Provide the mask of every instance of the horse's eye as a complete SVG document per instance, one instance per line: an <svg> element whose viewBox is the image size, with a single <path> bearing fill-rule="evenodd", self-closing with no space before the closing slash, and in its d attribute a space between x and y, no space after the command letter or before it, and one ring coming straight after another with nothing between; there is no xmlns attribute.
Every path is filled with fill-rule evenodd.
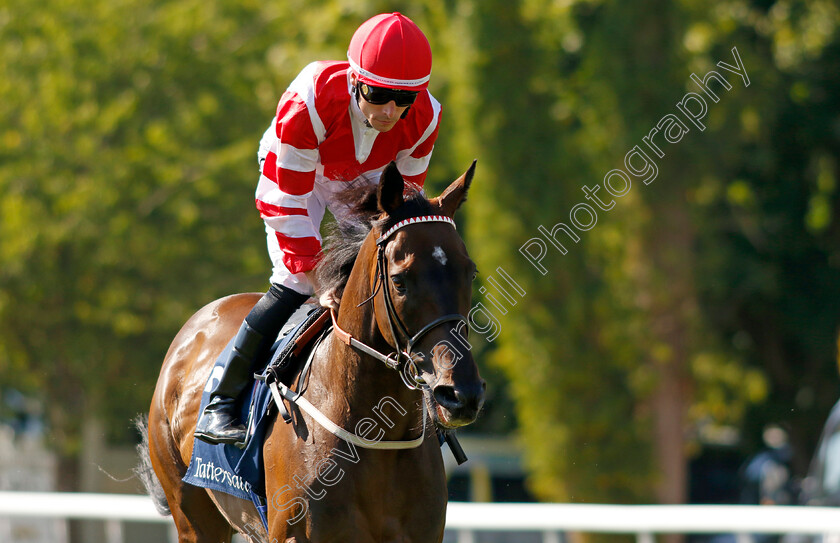
<svg viewBox="0 0 840 543"><path fill-rule="evenodd" d="M474 269L471 275L471 281L475 281L479 272L478 271L477 269Z"/></svg>
<svg viewBox="0 0 840 543"><path fill-rule="evenodd" d="M391 279L394 286L398 293L403 294L407 291L404 278L402 274L396 274L391 276Z"/></svg>

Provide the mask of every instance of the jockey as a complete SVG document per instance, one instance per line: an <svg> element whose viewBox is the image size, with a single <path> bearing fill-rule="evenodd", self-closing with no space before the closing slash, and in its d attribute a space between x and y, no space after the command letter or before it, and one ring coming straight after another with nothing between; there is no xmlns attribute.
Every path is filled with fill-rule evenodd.
<svg viewBox="0 0 840 543"><path fill-rule="evenodd" d="M269 290L246 317L237 334L225 368L196 427L195 436L211 443L244 443L247 429L238 421L234 408L235 399L252 378L283 325L302 303L317 291L314 270L321 250L320 224L327 206L339 221L346 215L347 208L337 196L352 181L376 183L383 168L393 160L406 181L422 188L438 130L441 106L427 90L432 62L430 44L415 23L400 13L378 14L361 25L351 38L347 61L322 61L309 64L290 85L279 101L275 117L263 136L258 154L261 172L256 192L256 205L266 225L268 251L274 267Z"/></svg>

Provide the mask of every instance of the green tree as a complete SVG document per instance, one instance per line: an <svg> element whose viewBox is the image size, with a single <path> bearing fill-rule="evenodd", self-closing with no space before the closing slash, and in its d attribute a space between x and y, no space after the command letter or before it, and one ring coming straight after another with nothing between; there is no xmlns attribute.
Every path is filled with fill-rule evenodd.
<svg viewBox="0 0 840 543"><path fill-rule="evenodd" d="M704 10L688 33L694 54L702 59L715 44L736 43L754 77L748 92L735 99L722 127L730 142L717 148L717 166L693 195L700 218L710 227L701 231L699 283L703 296L703 311L732 356L765 373L770 387L765 401L749 410L744 432L756 442L765 423L781 423L791 436L796 471L803 475L827 413L838 398L836 339L840 322L840 262L836 252L839 240L837 179L840 138L835 126L840 115L840 35L840 10L834 2L783 1L746 8L724 1L713 10Z"/></svg>
<svg viewBox="0 0 840 543"><path fill-rule="evenodd" d="M803 70L819 81L811 117L830 94L836 54L831 48L837 13L827 4L776 3L770 9L731 3L527 2L462 2L457 9L470 60L463 80L478 91L454 97L458 141L471 141L483 164L468 212L471 244L483 271L503 265L529 294L502 322L492 359L510 378L535 490L547 499L595 501L686 500L687 466L701 432L721 424L752 425L764 420L789 421L806 439L796 439L798 458L806 458L818 423L816 412L827 410L838 380L829 355L838 318L827 308L836 307L831 217L834 201L832 139L824 136L836 116L830 113L808 126L789 112L815 88L791 69ZM647 186L634 177L632 188L577 241L560 233L567 255L548 244L544 277L517 252L526 242L559 222L570 223L569 210L586 199L580 187L597 185L612 168L627 168L622 159L689 92L702 93L689 75L705 76L720 60L734 65L732 47L737 47L752 81L750 87L735 74L726 72L733 86L717 104L709 99L704 131L684 120L692 129L657 160L658 176ZM791 241L783 252L752 257L743 247L758 222L782 228ZM766 281L776 267L816 266L816 282L797 272L795 281ZM760 163L762 174L786 175L788 193L761 178L744 174ZM780 415L803 398L812 407L794 420ZM763 285L770 288L762 306L741 293ZM756 208L753 197L764 190L775 196L771 207ZM801 130L811 137L793 148L784 144ZM750 222L732 199L743 198L752 214ZM783 51L811 51L784 64ZM758 347L757 330L777 338ZM805 373L797 364L808 353Z"/></svg>
<svg viewBox="0 0 840 543"><path fill-rule="evenodd" d="M3 385L37 394L47 404L51 440L66 460L64 488L75 488L73 461L80 448L80 422L91 417L105 418L113 435L128 434L130 418L147 408L162 358L173 335L192 312L215 298L238 291L265 290L269 264L264 247L263 228L252 199L257 177L256 147L284 88L305 64L318 58L342 58L347 38L364 15L331 2L312 3L212 2L189 0L154 2L89 0L30 2L12 0L0 8L0 48L3 60L0 81L0 274L0 371Z"/></svg>

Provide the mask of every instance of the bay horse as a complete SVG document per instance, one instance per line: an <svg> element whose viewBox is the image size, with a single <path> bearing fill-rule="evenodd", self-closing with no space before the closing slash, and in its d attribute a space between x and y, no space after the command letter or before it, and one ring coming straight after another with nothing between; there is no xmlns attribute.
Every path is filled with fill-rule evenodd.
<svg viewBox="0 0 840 543"><path fill-rule="evenodd" d="M354 233L328 250L317 270L320 284L338 304L333 314L334 329L315 349L304 397L340 429L357 434L356 443L378 443L387 448L357 448L304 411L289 425L274 414L263 445L268 528L267 534L252 503L223 493L193 486L182 481L191 457L201 395L215 361L261 294L237 294L212 302L190 318L175 337L165 357L150 408L145 446L153 473L147 484L160 512L172 512L180 543L230 542L234 529L254 542L304 543L439 542L443 540L447 493L441 447L434 428L452 429L474 421L483 404L485 384L467 347L467 320L476 268L454 227L453 214L465 199L476 162L437 198L427 199L418 191L408 188L393 162L385 168L378 183L357 199Z"/></svg>

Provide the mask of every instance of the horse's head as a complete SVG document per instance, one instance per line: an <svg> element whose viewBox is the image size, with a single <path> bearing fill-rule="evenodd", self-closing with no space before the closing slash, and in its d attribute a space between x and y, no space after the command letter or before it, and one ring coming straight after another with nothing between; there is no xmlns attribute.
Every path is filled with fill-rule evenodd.
<svg viewBox="0 0 840 543"><path fill-rule="evenodd" d="M480 376L467 341L468 325L467 316L471 306L472 283L477 269L451 219L465 199L475 168L475 163L437 198L426 200L416 193L411 201L406 201L404 180L393 163L383 172L376 195L378 211L382 212L371 233L376 239L377 261L370 279L378 331L392 347L400 350L406 362L403 368L407 382L423 383L428 399L434 403L436 422L443 427L452 428L472 423L483 405L486 384Z"/></svg>

